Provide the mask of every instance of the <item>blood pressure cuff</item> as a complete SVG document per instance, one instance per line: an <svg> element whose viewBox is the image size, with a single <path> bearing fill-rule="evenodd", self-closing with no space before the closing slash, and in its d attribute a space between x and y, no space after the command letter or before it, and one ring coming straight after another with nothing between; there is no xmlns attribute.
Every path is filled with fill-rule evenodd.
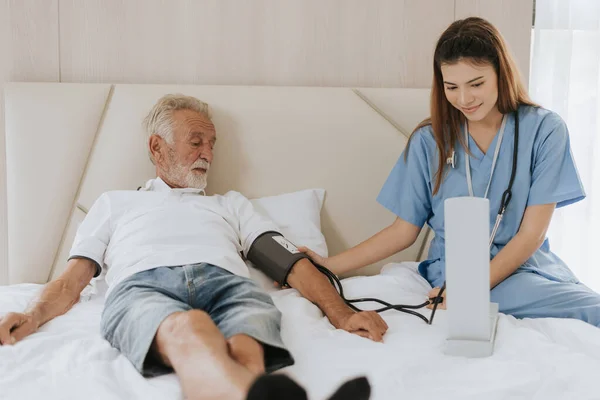
<svg viewBox="0 0 600 400"><path fill-rule="evenodd" d="M258 236L252 244L247 255L247 259L253 263L255 267L263 272L270 278L282 285L287 284L287 278L292 268L296 262L304 258L309 258L305 254L301 252L290 242L279 233L274 231L268 231Z"/></svg>

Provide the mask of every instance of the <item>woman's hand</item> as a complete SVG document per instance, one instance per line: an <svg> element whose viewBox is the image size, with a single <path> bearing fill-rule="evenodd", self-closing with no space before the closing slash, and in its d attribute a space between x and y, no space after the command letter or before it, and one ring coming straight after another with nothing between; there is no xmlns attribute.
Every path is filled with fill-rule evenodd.
<svg viewBox="0 0 600 400"><path fill-rule="evenodd" d="M313 263L323 266L329 269L331 269L327 266L328 260L328 258L325 258L321 256L307 247L303 246L299 247L298 246L298 250L306 254L310 259ZM281 286L278 282L274 282L274 286L278 288L281 288ZM282 287L286 287L288 286L284 286Z"/></svg>
<svg viewBox="0 0 600 400"><path fill-rule="evenodd" d="M298 248L298 250L306 254L313 262L314 263L330 269L328 265L328 258L325 258L321 256L307 247L303 246L302 246Z"/></svg>
<svg viewBox="0 0 600 400"><path fill-rule="evenodd" d="M428 299L432 299L437 297L440 290L440 288L438 287L434 287L436 288L431 289L428 294ZM446 309L446 299L447 291L446 289L442 295L442 297L443 301L439 304L438 303L437 309ZM433 301L427 306L425 306L429 309L433 309Z"/></svg>

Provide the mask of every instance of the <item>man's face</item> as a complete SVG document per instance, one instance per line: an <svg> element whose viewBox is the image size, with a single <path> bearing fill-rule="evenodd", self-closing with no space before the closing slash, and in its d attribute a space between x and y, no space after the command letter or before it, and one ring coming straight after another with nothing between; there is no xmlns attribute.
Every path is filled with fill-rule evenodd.
<svg viewBox="0 0 600 400"><path fill-rule="evenodd" d="M173 144L163 141L161 162L157 163L158 175L170 186L176 188L193 188L202 189L206 188L208 170L213 158L213 150L216 140L216 131L212 122L206 116L191 110L177 110L172 113L173 127Z"/></svg>

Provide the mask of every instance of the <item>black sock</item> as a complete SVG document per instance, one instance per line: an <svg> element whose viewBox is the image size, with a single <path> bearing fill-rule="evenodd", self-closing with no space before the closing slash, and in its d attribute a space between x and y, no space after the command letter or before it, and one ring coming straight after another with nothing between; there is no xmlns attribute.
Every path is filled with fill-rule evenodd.
<svg viewBox="0 0 600 400"><path fill-rule="evenodd" d="M328 399L331 400L367 400L370 398L370 394L371 390L370 385L366 377L359 377L346 382Z"/></svg>
<svg viewBox="0 0 600 400"><path fill-rule="evenodd" d="M274 374L270 375L262 375L254 382L250 389L246 399L249 400L279 400L283 398L287 400L307 400L307 395L305 390L288 376L281 374Z"/></svg>

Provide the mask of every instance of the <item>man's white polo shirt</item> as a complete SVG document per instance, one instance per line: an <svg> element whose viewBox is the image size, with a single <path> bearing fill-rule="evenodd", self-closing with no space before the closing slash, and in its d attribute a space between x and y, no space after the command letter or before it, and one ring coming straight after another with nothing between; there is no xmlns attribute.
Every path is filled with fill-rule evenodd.
<svg viewBox="0 0 600 400"><path fill-rule="evenodd" d="M164 266L176 266L203 262L215 265L241 276L249 277L249 270L240 255L242 251L246 254L254 240L264 232L278 230L274 223L255 212L250 201L238 192L231 191L224 195L204 196L200 189L171 189L160 177L148 182L144 191L113 191L102 194L96 201L78 229L70 254L70 258L84 257L92 260L107 270L106 280L110 291L117 283L138 272Z"/></svg>

